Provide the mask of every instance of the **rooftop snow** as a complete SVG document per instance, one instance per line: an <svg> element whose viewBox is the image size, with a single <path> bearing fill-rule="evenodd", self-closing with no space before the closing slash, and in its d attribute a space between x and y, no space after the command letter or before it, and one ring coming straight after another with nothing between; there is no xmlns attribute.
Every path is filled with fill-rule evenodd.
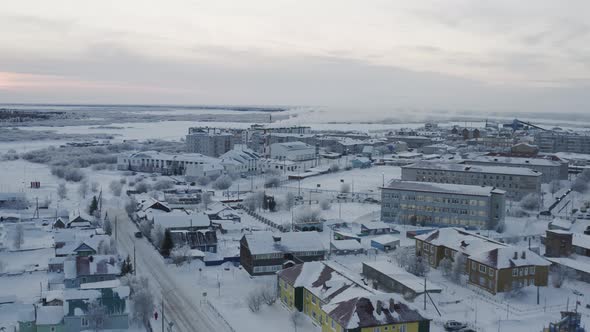
<svg viewBox="0 0 590 332"><path fill-rule="evenodd" d="M457 184L435 183L426 182L408 181L392 180L385 189L390 189L410 191L431 192L447 194L467 195L476 196L489 196L493 193L498 193L503 194L506 192L490 186L461 185Z"/></svg>
<svg viewBox="0 0 590 332"><path fill-rule="evenodd" d="M502 248L498 248L476 254L469 257L470 259L497 269L503 269L524 266L546 266L550 265L550 262L528 249L524 249L515 247L506 247Z"/></svg>
<svg viewBox="0 0 590 332"><path fill-rule="evenodd" d="M206 214L202 213L187 214L185 213L174 213L170 213L158 214L153 214L154 224L162 226L164 229L169 228L175 228L198 227L206 227L210 226L210 222L209 218Z"/></svg>
<svg viewBox="0 0 590 332"><path fill-rule="evenodd" d="M348 240L335 240L331 242L331 245L337 250L358 250L363 249L362 245L357 241L352 239Z"/></svg>
<svg viewBox="0 0 590 332"><path fill-rule="evenodd" d="M399 283L412 290L416 293L424 293L424 279L416 276L408 272L404 269L390 262L386 261L377 261L375 262L363 262L363 264L368 266L388 276ZM436 284L428 281L426 287L428 292L438 292L442 291L442 288Z"/></svg>
<svg viewBox="0 0 590 332"><path fill-rule="evenodd" d="M375 242L384 245L388 245L394 243L399 243L400 241L399 237L394 236L390 234L385 234L371 239L372 242Z"/></svg>
<svg viewBox="0 0 590 332"><path fill-rule="evenodd" d="M246 235L245 235L251 254L255 255L260 254L291 252L326 251L326 249L323 245L320 236L315 232L304 232L276 233L268 231L261 231ZM279 242L274 240L280 238Z"/></svg>
<svg viewBox="0 0 590 332"><path fill-rule="evenodd" d="M443 228L424 234L416 236L415 239L427 242L435 246L443 246L465 254L469 256L499 248L507 247L507 245L502 243L468 231L458 228L451 227L449 228Z"/></svg>
<svg viewBox="0 0 590 332"><path fill-rule="evenodd" d="M63 306L39 306L37 309L37 314L36 325L54 325L59 324L62 322L64 315L64 310Z"/></svg>
<svg viewBox="0 0 590 332"><path fill-rule="evenodd" d="M476 162L491 163L512 164L519 165L548 166L560 166L561 164L560 162L547 159L535 158L508 157L497 156L480 156L466 161L467 165L471 161Z"/></svg>
<svg viewBox="0 0 590 332"><path fill-rule="evenodd" d="M464 172L479 173L498 174L517 175L534 176L541 176L541 173L528 168L501 166L491 166L469 165L455 163L419 161L419 162L401 167L405 169L438 170Z"/></svg>

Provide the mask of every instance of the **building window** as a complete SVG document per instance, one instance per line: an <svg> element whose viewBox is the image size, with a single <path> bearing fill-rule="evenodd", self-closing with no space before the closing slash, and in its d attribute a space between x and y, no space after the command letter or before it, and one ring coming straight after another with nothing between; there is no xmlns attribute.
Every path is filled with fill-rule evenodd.
<svg viewBox="0 0 590 332"><path fill-rule="evenodd" d="M514 277L518 276L518 268L514 268L512 271L512 276Z"/></svg>
<svg viewBox="0 0 590 332"><path fill-rule="evenodd" d="M535 267L533 266L529 268L529 273L530 275L534 275L535 273Z"/></svg>
<svg viewBox="0 0 590 332"><path fill-rule="evenodd" d="M312 296L312 303L315 304L316 304L316 298Z"/></svg>
<svg viewBox="0 0 590 332"><path fill-rule="evenodd" d="M83 317L81 319L81 326L84 327L88 327L89 325L89 320L87 318Z"/></svg>
<svg viewBox="0 0 590 332"><path fill-rule="evenodd" d="M478 265L474 262L472 262L472 270L476 270L476 267Z"/></svg>
<svg viewBox="0 0 590 332"><path fill-rule="evenodd" d="M479 266L479 272L484 273L486 273L486 266L485 266L481 264Z"/></svg>
<svg viewBox="0 0 590 332"><path fill-rule="evenodd" d="M376 329L375 327L373 331L376 332L380 332L381 331L379 327L376 327Z"/></svg>
<svg viewBox="0 0 590 332"><path fill-rule="evenodd" d="M399 332L407 332L407 329L406 324L401 324L403 325L399 325Z"/></svg>
<svg viewBox="0 0 590 332"><path fill-rule="evenodd" d="M494 269L490 268L489 269L489 276L493 276L494 274Z"/></svg>

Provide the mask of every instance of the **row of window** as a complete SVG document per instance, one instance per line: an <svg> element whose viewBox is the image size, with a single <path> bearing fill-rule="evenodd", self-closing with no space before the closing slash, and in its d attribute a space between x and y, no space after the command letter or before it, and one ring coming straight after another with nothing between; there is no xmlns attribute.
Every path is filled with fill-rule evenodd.
<svg viewBox="0 0 590 332"><path fill-rule="evenodd" d="M487 212L481 210L479 211L471 209L451 208L447 207L429 206L418 205L408 204L400 204L399 208L403 210L410 210L430 212L437 213L449 213L463 215L467 215L485 217L487 214ZM389 207L386 202L383 207Z"/></svg>
<svg viewBox="0 0 590 332"><path fill-rule="evenodd" d="M458 180L439 179L422 177L415 180L422 182L434 182L438 183L457 184L468 184L475 185L473 182L467 183L464 179ZM484 181L476 185L490 186L500 187L501 188L518 189L519 187L518 183L490 182Z"/></svg>
<svg viewBox="0 0 590 332"><path fill-rule="evenodd" d="M282 265L271 265L267 266L256 266L253 268L253 272L256 273L261 273L274 272L278 271L282 269Z"/></svg>
<svg viewBox="0 0 590 332"><path fill-rule="evenodd" d="M400 194L396 193L383 193L383 198L385 199L390 198L395 200L418 201L430 202L446 204L452 204L472 206L478 206L478 205L483 207L487 205L487 202L484 200L470 199L462 199L454 197L447 197L428 195L427 196L421 195Z"/></svg>
<svg viewBox="0 0 590 332"><path fill-rule="evenodd" d="M416 175L429 175L448 176L453 177L464 178L469 176L472 178L478 178L482 177L484 179L509 180L513 180L513 176L509 175L491 175L480 173L455 172L437 171L422 171L418 170Z"/></svg>

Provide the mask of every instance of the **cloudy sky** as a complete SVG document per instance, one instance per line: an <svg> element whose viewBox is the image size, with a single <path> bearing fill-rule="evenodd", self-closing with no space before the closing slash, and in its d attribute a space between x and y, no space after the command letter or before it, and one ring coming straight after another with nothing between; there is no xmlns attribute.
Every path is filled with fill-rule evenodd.
<svg viewBox="0 0 590 332"><path fill-rule="evenodd" d="M291 0L208 1L186 0L106 0L96 1L62 0L42 1L4 1L0 9L0 102L210 104L311 105L350 107L437 109L461 109L509 111L589 111L590 100L590 1L506 0L482 1L465 0L409 1L385 0Z"/></svg>

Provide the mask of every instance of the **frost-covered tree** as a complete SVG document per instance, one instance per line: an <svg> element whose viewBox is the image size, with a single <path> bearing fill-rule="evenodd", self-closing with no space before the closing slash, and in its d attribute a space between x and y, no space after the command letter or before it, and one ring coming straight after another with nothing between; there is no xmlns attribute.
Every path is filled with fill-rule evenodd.
<svg viewBox="0 0 590 332"><path fill-rule="evenodd" d="M294 328L294 331L297 332L297 327L301 325L304 319L303 314L299 311L296 310L292 312L290 316L290 321Z"/></svg>
<svg viewBox="0 0 590 332"><path fill-rule="evenodd" d="M285 209L285 210L289 211L294 207L296 200L295 201L295 196L293 193L289 192L285 195L284 203L283 201L283 206Z"/></svg>
<svg viewBox="0 0 590 332"><path fill-rule="evenodd" d="M260 289L256 289L248 293L246 300L248 307L249 308L251 312L255 313L259 311L263 301L262 297L260 293Z"/></svg>
<svg viewBox="0 0 590 332"><path fill-rule="evenodd" d="M549 190L553 197L561 188L561 181L559 180L554 180L549 183Z"/></svg>
<svg viewBox="0 0 590 332"><path fill-rule="evenodd" d="M154 298L150 290L148 277L143 276L129 276L121 281L132 289L130 299L132 304L131 308L132 312L131 314L132 320L145 326L147 326L153 313L154 303Z"/></svg>
<svg viewBox="0 0 590 332"><path fill-rule="evenodd" d="M538 210L540 207L540 200L539 195L530 193L532 194L528 194L522 198L519 204L521 208L525 209L526 210Z"/></svg>
<svg viewBox="0 0 590 332"><path fill-rule="evenodd" d="M106 317L108 312L106 307L102 305L98 299L95 299L90 301L87 308L86 316L88 320L90 328L94 331L98 331L102 330L103 323Z"/></svg>
<svg viewBox="0 0 590 332"><path fill-rule="evenodd" d="M570 270L562 265L556 265L551 267L550 274L552 285L556 288L560 288L566 280L570 278L571 274Z"/></svg>
<svg viewBox="0 0 590 332"><path fill-rule="evenodd" d="M81 181L78 187L78 195L85 199L87 194L89 190L89 185L87 180L85 179Z"/></svg>
<svg viewBox="0 0 590 332"><path fill-rule="evenodd" d="M588 189L588 180L587 180L580 176L578 176L573 182L571 185L571 189L577 192L582 193L586 192Z"/></svg>
<svg viewBox="0 0 590 332"><path fill-rule="evenodd" d="M174 188L174 182L171 180L166 179L162 179L157 181L156 181L153 186L153 189L156 190L160 191L168 189Z"/></svg>
<svg viewBox="0 0 590 332"><path fill-rule="evenodd" d="M141 232L145 237L149 237L151 235L151 231L153 227L154 224L152 220L146 219L142 221L141 221L139 225L139 229Z"/></svg>
<svg viewBox="0 0 590 332"><path fill-rule="evenodd" d="M123 186L120 181L114 180L109 183L109 188L112 194L117 197L121 196Z"/></svg>
<svg viewBox="0 0 590 332"><path fill-rule="evenodd" d="M65 199L67 196L67 188L65 184L63 182L59 184L57 190L58 197L61 199Z"/></svg>
<svg viewBox="0 0 590 332"><path fill-rule="evenodd" d="M22 224L17 224L14 230L13 237L13 247L18 250L21 248L22 244L24 244L24 228Z"/></svg>
<svg viewBox="0 0 590 332"><path fill-rule="evenodd" d="M227 175L223 175L216 179L213 183L213 188L219 190L225 190L231 187L233 181L231 177Z"/></svg>
<svg viewBox="0 0 590 332"><path fill-rule="evenodd" d="M150 184L144 181L140 181L142 182L136 183L135 187L135 191L136 191L139 193L147 193L147 192L152 190L152 188Z"/></svg>
<svg viewBox="0 0 590 332"><path fill-rule="evenodd" d="M321 218L321 214L319 210L308 208L310 207L304 207L300 209L299 209L295 215L295 221L298 223L315 223L319 222Z"/></svg>
<svg viewBox="0 0 590 332"><path fill-rule="evenodd" d="M138 203L137 202L134 198L130 198L125 205L125 209L127 213L129 216L133 216L134 214L137 210Z"/></svg>
<svg viewBox="0 0 590 332"><path fill-rule="evenodd" d="M452 271L453 264L452 260L447 257L444 257L439 263L439 267L443 276L448 277L451 275Z"/></svg>
<svg viewBox="0 0 590 332"><path fill-rule="evenodd" d="M187 245L182 245L184 246L179 246L171 250L170 257L171 258L173 263L179 266L186 262L190 264L191 258L192 258L191 253L191 248Z"/></svg>
<svg viewBox="0 0 590 332"><path fill-rule="evenodd" d="M263 203L264 199L264 192L260 191L259 192L255 192L247 196L244 200L244 204L247 209L254 211L254 210L262 208Z"/></svg>
<svg viewBox="0 0 590 332"><path fill-rule="evenodd" d="M201 204L204 210L205 208L205 211L212 202L211 194L208 192L203 192L201 195Z"/></svg>
<svg viewBox="0 0 590 332"><path fill-rule="evenodd" d="M94 181L90 183L90 191L93 193L98 193L100 186L98 182L94 182Z"/></svg>
<svg viewBox="0 0 590 332"><path fill-rule="evenodd" d="M202 186L207 186L210 182L211 181L209 177L204 176L197 178L197 183Z"/></svg>
<svg viewBox="0 0 590 332"><path fill-rule="evenodd" d="M162 226L158 224L153 227L151 231L150 238L151 239L153 244L159 248L161 247L163 239L164 239L164 230Z"/></svg>
<svg viewBox="0 0 590 332"><path fill-rule="evenodd" d="M451 274L449 275L449 279L452 281L457 284L461 284L462 282L462 276L465 272L466 257L462 254L460 253L456 253L455 255L455 259L453 263Z"/></svg>
<svg viewBox="0 0 590 332"><path fill-rule="evenodd" d="M163 256L168 258L170 254L172 249L173 249L174 245L170 231L166 229L164 234L164 238L160 247L160 251Z"/></svg>
<svg viewBox="0 0 590 332"><path fill-rule="evenodd" d="M340 168L338 164L331 164L329 167L329 171L332 172L336 172L340 170Z"/></svg>

